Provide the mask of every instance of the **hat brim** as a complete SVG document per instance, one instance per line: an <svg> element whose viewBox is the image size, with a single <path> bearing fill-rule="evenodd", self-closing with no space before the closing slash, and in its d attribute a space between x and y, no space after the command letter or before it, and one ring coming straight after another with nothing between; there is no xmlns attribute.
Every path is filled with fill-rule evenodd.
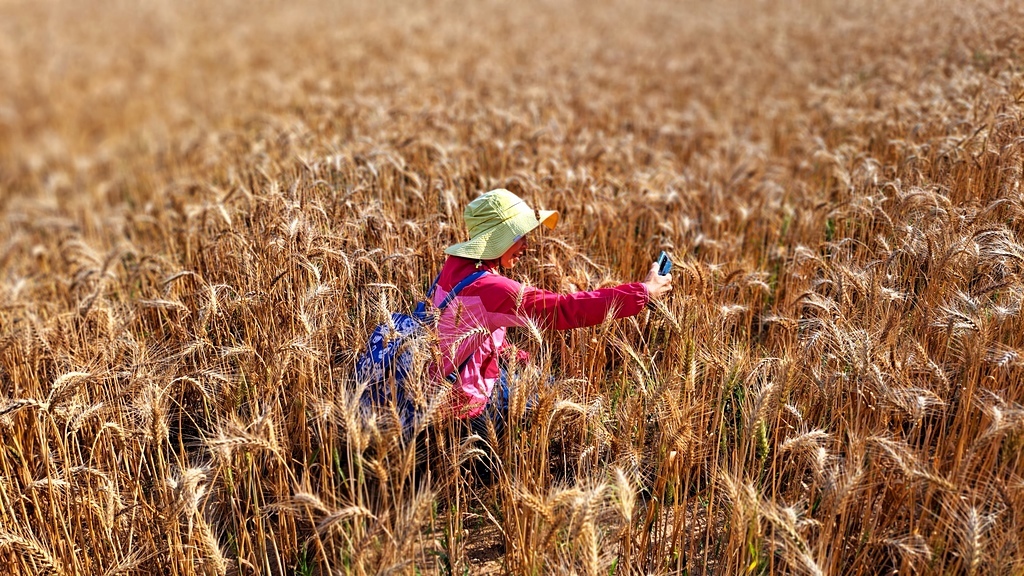
<svg viewBox="0 0 1024 576"><path fill-rule="evenodd" d="M479 233L469 240L449 246L444 252L450 255L479 260L491 260L499 258L519 239L543 224L547 229L554 229L559 219L559 212L550 210L538 210L539 218L531 212L526 212Z"/></svg>
<svg viewBox="0 0 1024 576"><path fill-rule="evenodd" d="M554 229L559 220L559 214L557 211L549 210L538 210L539 216L539 222L549 229Z"/></svg>

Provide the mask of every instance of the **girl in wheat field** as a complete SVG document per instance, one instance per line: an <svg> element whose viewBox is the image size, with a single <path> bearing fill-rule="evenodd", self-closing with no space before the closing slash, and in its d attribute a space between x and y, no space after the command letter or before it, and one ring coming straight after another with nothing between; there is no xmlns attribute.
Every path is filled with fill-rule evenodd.
<svg viewBox="0 0 1024 576"><path fill-rule="evenodd" d="M525 326L531 322L544 329L564 330L601 324L610 314L622 318L638 314L651 301L662 297L671 290L672 275L657 275L657 263L653 263L644 280L591 291L559 294L522 284L502 274L513 270L527 247L527 235L542 224L551 229L558 223L558 212L545 210L535 211L516 195L504 189L495 189L471 201L464 213L469 239L446 248L447 258L440 273L432 299L435 305L440 304L454 287L477 271L486 271L460 290L441 314L438 325L441 354L440 366L435 366L435 376L450 375L454 413L459 419L470 419L474 426L492 418L499 424L507 409L509 378L504 365L530 361L524 350L513 355L505 339L507 328Z"/></svg>

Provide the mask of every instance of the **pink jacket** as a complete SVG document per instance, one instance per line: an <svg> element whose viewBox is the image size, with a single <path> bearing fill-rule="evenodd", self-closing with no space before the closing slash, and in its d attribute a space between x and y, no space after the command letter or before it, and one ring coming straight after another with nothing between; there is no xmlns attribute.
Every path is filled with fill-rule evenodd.
<svg viewBox="0 0 1024 576"><path fill-rule="evenodd" d="M525 326L530 318L542 329L563 330L601 324L613 309L615 318L629 317L642 311L649 299L646 287L640 281L592 291L561 295L522 284L500 275L495 267L463 289L442 313L438 326L442 365L434 368L434 376L439 379L451 373L469 357L453 385L454 412L458 418L469 418L481 414L500 375L499 358L505 345L506 328ZM433 298L434 305L440 304L451 289L460 281L476 270L476 261L449 255L442 269Z"/></svg>

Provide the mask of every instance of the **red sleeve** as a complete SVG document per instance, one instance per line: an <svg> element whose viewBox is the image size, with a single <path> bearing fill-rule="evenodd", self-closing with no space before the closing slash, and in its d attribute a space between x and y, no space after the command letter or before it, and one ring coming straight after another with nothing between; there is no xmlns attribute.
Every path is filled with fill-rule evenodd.
<svg viewBox="0 0 1024 576"><path fill-rule="evenodd" d="M517 315L528 317L539 323L542 328L564 330L602 324L611 312L616 319L632 316L641 312L649 299L646 287L640 281L587 292L579 292L563 295L531 287L524 287L521 299L516 310Z"/></svg>
<svg viewBox="0 0 1024 576"><path fill-rule="evenodd" d="M611 312L615 319L634 315L642 311L649 300L647 289L640 281L592 291L560 294L525 285L498 274L487 274L463 290L467 313L474 313L479 321L491 331L504 327L523 326L526 320L535 322L543 329L564 330L602 324ZM473 309L473 301L479 302L480 309Z"/></svg>

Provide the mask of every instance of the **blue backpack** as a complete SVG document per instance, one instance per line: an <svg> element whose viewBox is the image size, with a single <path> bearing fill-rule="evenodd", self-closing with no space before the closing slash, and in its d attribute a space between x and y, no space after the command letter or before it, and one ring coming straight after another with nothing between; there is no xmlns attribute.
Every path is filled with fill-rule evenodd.
<svg viewBox="0 0 1024 576"><path fill-rule="evenodd" d="M356 361L356 378L358 383L367 383L362 399L364 405L385 406L390 400L394 400L403 429L408 429L416 410L413 400L406 392L404 382L412 372L417 347L427 341L427 330L435 329L438 316L451 302L461 290L485 274L487 270L478 270L455 285L439 306L437 315L428 311L427 303L423 301L418 302L412 316L401 313L392 313L390 322L377 325L370 337L366 351ZM431 300L439 279L440 273L427 292L427 299ZM457 371L447 377L451 382L465 364L464 361Z"/></svg>

